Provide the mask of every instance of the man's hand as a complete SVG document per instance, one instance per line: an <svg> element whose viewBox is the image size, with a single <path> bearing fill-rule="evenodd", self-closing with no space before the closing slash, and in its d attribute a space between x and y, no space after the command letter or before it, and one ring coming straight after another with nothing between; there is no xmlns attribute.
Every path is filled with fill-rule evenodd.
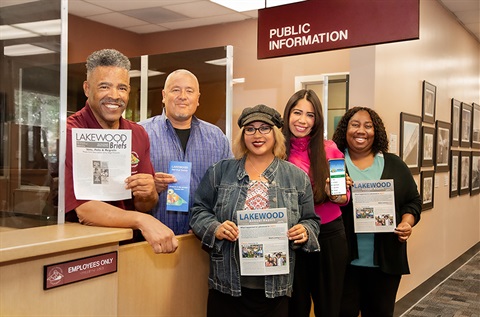
<svg viewBox="0 0 480 317"><path fill-rule="evenodd" d="M174 234L172 230L152 216L145 214L141 214L142 218L139 225L139 229L141 230L142 234L146 240L151 246L155 253L172 253L177 249L178 245L178 241Z"/></svg>
<svg viewBox="0 0 480 317"><path fill-rule="evenodd" d="M155 188L155 184L153 176L149 174L144 174L140 173L128 177L125 181L125 188L131 189L134 200L135 208L139 211L146 212L152 209L156 204L158 200L158 196L157 192Z"/></svg>
<svg viewBox="0 0 480 317"><path fill-rule="evenodd" d="M125 184L126 189L131 189L133 196L142 200L150 199L154 194L156 192L155 188L155 184L153 176L149 174L136 174L128 177L125 181L126 185Z"/></svg>
<svg viewBox="0 0 480 317"><path fill-rule="evenodd" d="M151 246L155 253L170 253L175 251L178 246L178 242L172 230L154 217L148 214L130 210L124 210L117 207L101 201L88 201L77 207L76 210L80 223L87 225L124 228L139 229L142 233L144 237ZM158 196L155 191L155 195Z"/></svg>
<svg viewBox="0 0 480 317"><path fill-rule="evenodd" d="M171 174L164 173L160 172L156 172L154 180L155 180L155 185L157 193L160 193L167 189L168 185L168 184L172 183L177 182L177 179Z"/></svg>

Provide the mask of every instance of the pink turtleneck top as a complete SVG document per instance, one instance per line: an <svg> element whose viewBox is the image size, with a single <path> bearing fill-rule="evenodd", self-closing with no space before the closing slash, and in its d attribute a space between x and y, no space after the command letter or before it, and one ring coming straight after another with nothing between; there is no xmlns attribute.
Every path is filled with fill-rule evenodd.
<svg viewBox="0 0 480 317"><path fill-rule="evenodd" d="M305 171L310 177L311 182L313 185L313 181L309 172L310 166L310 160L308 154L309 150L308 148L310 140L310 136L299 138L292 137L290 140L291 144L290 153L288 161ZM321 223L325 224L334 220L341 216L341 211L339 205L328 200L323 203L315 205L315 212L321 219ZM339 150L334 142L330 140L324 140L324 146L327 160L334 158L344 158L343 153ZM347 188L347 201L345 205L347 204L350 198L350 192Z"/></svg>

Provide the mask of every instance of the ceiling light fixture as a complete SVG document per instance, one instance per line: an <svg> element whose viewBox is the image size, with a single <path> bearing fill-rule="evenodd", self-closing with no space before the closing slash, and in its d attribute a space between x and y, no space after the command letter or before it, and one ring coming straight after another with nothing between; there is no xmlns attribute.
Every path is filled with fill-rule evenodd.
<svg viewBox="0 0 480 317"><path fill-rule="evenodd" d="M243 0L210 0L210 1L218 4L233 10L240 12L255 10L271 7L292 3L304 1L306 0L247 0L249 1Z"/></svg>
<svg viewBox="0 0 480 317"><path fill-rule="evenodd" d="M29 31L16 28L9 25L0 25L0 40L4 40L17 39L24 38L37 37L40 36Z"/></svg>
<svg viewBox="0 0 480 317"><path fill-rule="evenodd" d="M29 44L20 44L18 45L5 46L4 49L4 55L13 57L14 56L24 56L33 55L48 54L55 53L57 52L42 47Z"/></svg>
<svg viewBox="0 0 480 317"><path fill-rule="evenodd" d="M6 7L16 5L28 3L33 2L39 1L37 0L3 0L0 4L0 8L2 7Z"/></svg>
<svg viewBox="0 0 480 317"><path fill-rule="evenodd" d="M227 60L226 58L221 58L223 59L219 59L213 60L205 61L205 63L218 66L226 66Z"/></svg>
<svg viewBox="0 0 480 317"><path fill-rule="evenodd" d="M141 71L139 70L131 70L130 69L129 74L131 78L140 77L141 75ZM148 70L148 77L156 76L161 75L166 73L163 72L151 70Z"/></svg>
<svg viewBox="0 0 480 317"><path fill-rule="evenodd" d="M48 36L57 35L61 34L61 19L57 19L53 20L49 20L25 23L13 24L10 26L29 31L33 33L38 34L42 36Z"/></svg>
<svg viewBox="0 0 480 317"><path fill-rule="evenodd" d="M232 78L232 83L234 84L238 84L245 83L245 78L234 78L233 80Z"/></svg>
<svg viewBox="0 0 480 317"><path fill-rule="evenodd" d="M61 19L51 20L34 22L14 24L10 25L0 25L0 40L5 40L36 37L43 36L50 36L57 35L61 34Z"/></svg>

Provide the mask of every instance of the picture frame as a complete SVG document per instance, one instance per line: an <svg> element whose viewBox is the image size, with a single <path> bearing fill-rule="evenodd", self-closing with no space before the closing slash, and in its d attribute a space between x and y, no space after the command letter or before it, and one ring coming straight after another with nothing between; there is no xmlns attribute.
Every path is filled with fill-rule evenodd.
<svg viewBox="0 0 480 317"><path fill-rule="evenodd" d="M435 123L435 119L436 97L436 86L424 80L423 83L422 106L422 118L423 122L430 123Z"/></svg>
<svg viewBox="0 0 480 317"><path fill-rule="evenodd" d="M463 102L461 103L460 120L460 143L461 147L470 147L472 138L471 139L471 134L472 128L471 130L472 116L472 105L467 104Z"/></svg>
<svg viewBox="0 0 480 317"><path fill-rule="evenodd" d="M476 195L480 193L480 152L476 152L472 151L471 153L470 164L470 194L471 196Z"/></svg>
<svg viewBox="0 0 480 317"><path fill-rule="evenodd" d="M435 143L435 128L424 126L422 127L421 150L421 167L430 167L434 165L435 151L436 148Z"/></svg>
<svg viewBox="0 0 480 317"><path fill-rule="evenodd" d="M425 210L432 209L434 205L434 171L422 171L421 174L420 181L421 179L420 186L420 196L422 200L422 211Z"/></svg>
<svg viewBox="0 0 480 317"><path fill-rule="evenodd" d="M475 103L472 103L472 122L471 139L472 139L471 143L471 147L474 148L479 149L480 147L480 105Z"/></svg>
<svg viewBox="0 0 480 317"><path fill-rule="evenodd" d="M459 170L460 154L458 150L451 150L450 153L450 176L449 197L455 197L459 195Z"/></svg>
<svg viewBox="0 0 480 317"><path fill-rule="evenodd" d="M451 104L451 146L455 147L459 146L460 132L460 114L461 102L453 98L452 97Z"/></svg>
<svg viewBox="0 0 480 317"><path fill-rule="evenodd" d="M459 162L459 195L469 194L470 190L470 174L471 176L470 167L470 161L471 155L470 151L460 151Z"/></svg>
<svg viewBox="0 0 480 317"><path fill-rule="evenodd" d="M436 129L435 127L436 133L435 142L436 146L435 165L435 172L445 172L449 171L449 156L450 144L451 124L449 123L437 120L436 123Z"/></svg>
<svg viewBox="0 0 480 317"><path fill-rule="evenodd" d="M419 174L420 170L420 151L421 129L421 117L419 116L401 112L400 115L400 156L409 168L412 174Z"/></svg>

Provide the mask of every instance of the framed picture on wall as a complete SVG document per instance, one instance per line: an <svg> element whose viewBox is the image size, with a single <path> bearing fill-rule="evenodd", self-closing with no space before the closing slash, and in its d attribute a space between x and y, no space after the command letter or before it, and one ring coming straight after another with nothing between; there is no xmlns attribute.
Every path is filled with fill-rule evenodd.
<svg viewBox="0 0 480 317"><path fill-rule="evenodd" d="M422 210L425 210L432 209L434 204L434 172L432 171L423 171L421 172L420 195L422 199Z"/></svg>
<svg viewBox="0 0 480 317"><path fill-rule="evenodd" d="M422 109L422 118L423 122L430 123L434 124L435 120L436 97L436 86L424 80L423 82L423 86Z"/></svg>
<svg viewBox="0 0 480 317"><path fill-rule="evenodd" d="M450 192L449 197L454 197L458 195L459 193L459 188L458 184L459 178L459 151L453 149L450 153Z"/></svg>
<svg viewBox="0 0 480 317"><path fill-rule="evenodd" d="M470 192L470 174L471 176L470 167L470 161L471 153L468 151L460 151L459 164L459 194L461 195L466 194Z"/></svg>
<svg viewBox="0 0 480 317"><path fill-rule="evenodd" d="M420 170L420 148L421 118L422 117L402 112L401 111L400 118L400 156L410 169L413 174L419 174Z"/></svg>
<svg viewBox="0 0 480 317"><path fill-rule="evenodd" d="M435 155L435 147L434 143L435 137L435 129L431 127L422 126L421 159L421 167L428 167L433 166L434 159Z"/></svg>
<svg viewBox="0 0 480 317"><path fill-rule="evenodd" d="M472 128L471 135L472 139L471 146L473 148L480 148L480 105L475 103L472 103L472 108L473 106L472 113Z"/></svg>
<svg viewBox="0 0 480 317"><path fill-rule="evenodd" d="M480 193L480 152L471 152L470 183L470 195L475 195L479 193Z"/></svg>
<svg viewBox="0 0 480 317"><path fill-rule="evenodd" d="M451 146L455 147L459 145L460 131L460 112L461 102L453 98L452 97L451 104Z"/></svg>
<svg viewBox="0 0 480 317"><path fill-rule="evenodd" d="M450 132L451 128L450 123L445 122L436 120L436 135L435 142L436 146L435 165L435 172L444 172L449 171L449 161L450 139Z"/></svg>
<svg viewBox="0 0 480 317"><path fill-rule="evenodd" d="M471 130L472 116L472 105L467 104L462 102L461 104L460 121L460 143L461 147L470 147L471 143L471 134L472 128Z"/></svg>

